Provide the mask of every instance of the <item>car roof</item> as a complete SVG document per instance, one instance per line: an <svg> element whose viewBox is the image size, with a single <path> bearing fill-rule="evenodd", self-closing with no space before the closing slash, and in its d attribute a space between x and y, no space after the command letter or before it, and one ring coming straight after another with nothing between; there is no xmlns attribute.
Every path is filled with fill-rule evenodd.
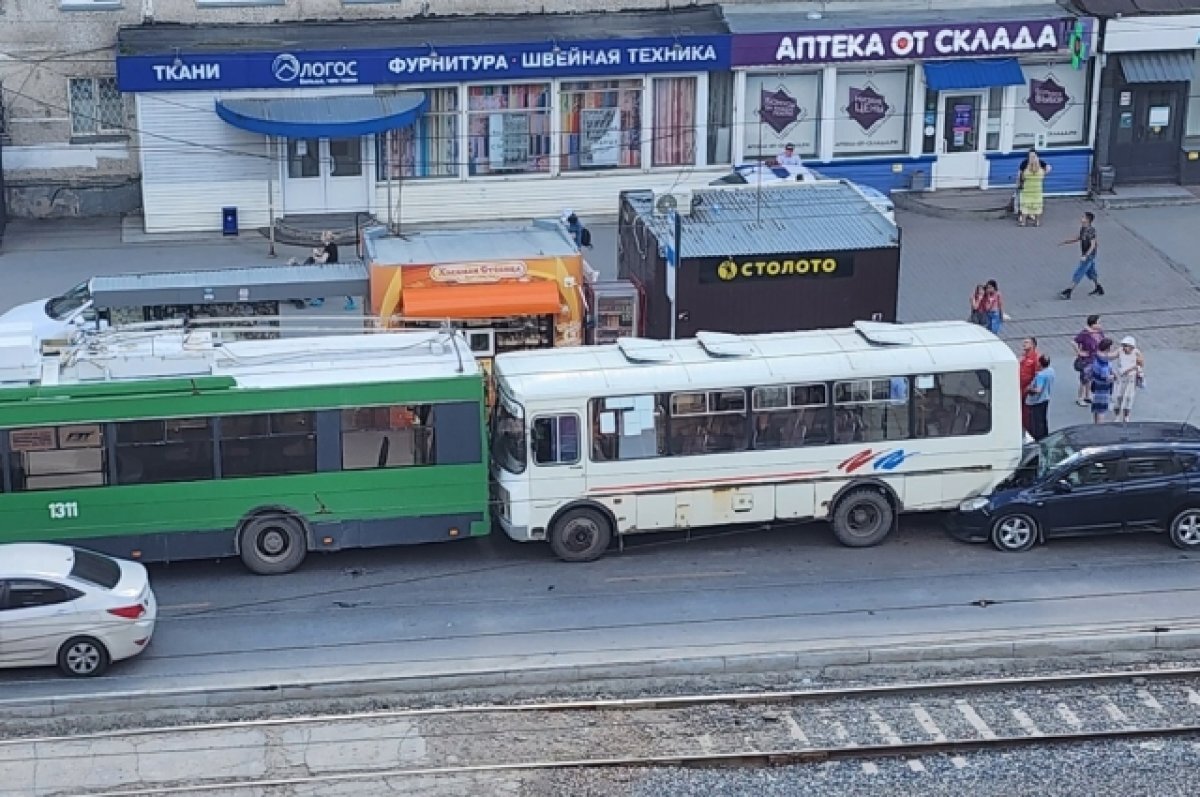
<svg viewBox="0 0 1200 797"><path fill-rule="evenodd" d="M1131 444L1146 444L1171 445L1183 443L1200 445L1200 428L1186 423L1162 422L1131 422L1129 423L1089 424L1070 427L1062 430L1064 440L1076 448L1091 448Z"/></svg>
<svg viewBox="0 0 1200 797"><path fill-rule="evenodd" d="M67 546L39 543L0 544L0 577L36 577L67 578L74 563L74 550Z"/></svg>

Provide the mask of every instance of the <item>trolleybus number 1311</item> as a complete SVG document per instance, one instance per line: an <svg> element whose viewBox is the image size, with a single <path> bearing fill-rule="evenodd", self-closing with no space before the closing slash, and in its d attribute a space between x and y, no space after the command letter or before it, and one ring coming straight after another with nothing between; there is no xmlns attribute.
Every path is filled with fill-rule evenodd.
<svg viewBox="0 0 1200 797"><path fill-rule="evenodd" d="M49 517L56 520L58 519L77 518L79 514L78 502L53 502L48 505Z"/></svg>

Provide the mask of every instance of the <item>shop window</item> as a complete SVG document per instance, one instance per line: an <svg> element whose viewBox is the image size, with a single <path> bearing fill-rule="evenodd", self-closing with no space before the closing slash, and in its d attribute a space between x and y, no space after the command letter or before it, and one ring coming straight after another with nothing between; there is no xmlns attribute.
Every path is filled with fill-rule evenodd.
<svg viewBox="0 0 1200 797"><path fill-rule="evenodd" d="M9 431L10 465L12 488L17 491L28 490L47 490L76 487L103 486L106 482L106 463L103 428L100 424L81 424L55 427L41 427Z"/></svg>
<svg viewBox="0 0 1200 797"><path fill-rule="evenodd" d="M471 175L512 174L548 172L550 163L550 143L549 84L506 84L471 86L468 90L468 151L469 171Z"/></svg>
<svg viewBox="0 0 1200 797"><path fill-rule="evenodd" d="M865 443L907 439L909 435L909 382L907 377L890 377L892 378L865 379L837 382L833 386L834 412L834 443Z"/></svg>
<svg viewBox="0 0 1200 797"><path fill-rule="evenodd" d="M785 145L790 143L795 146L797 154L803 157L818 156L822 75L818 72L799 74L779 74L749 75L746 80L743 156L748 160L773 158L782 153Z"/></svg>
<svg viewBox="0 0 1200 797"><path fill-rule="evenodd" d="M834 127L834 154L840 156L890 154L908 152L909 107L911 69L904 69L869 71L838 71L836 82L836 117Z"/></svg>
<svg viewBox="0 0 1200 797"><path fill-rule="evenodd" d="M559 90L562 123L561 158L561 171L571 171L622 168L636 168L641 166L642 80L638 79L580 82L564 82Z"/></svg>
<svg viewBox="0 0 1200 797"><path fill-rule="evenodd" d="M1189 137L1200 137L1200 92L1200 57L1193 56L1193 77L1190 84L1191 92L1188 97L1188 104L1185 133Z"/></svg>
<svg viewBox="0 0 1200 797"><path fill-rule="evenodd" d="M379 180L446 177L456 177L459 173L459 93L457 87L425 89L427 107L419 120L410 126L377 136L377 164Z"/></svg>
<svg viewBox="0 0 1200 797"><path fill-rule="evenodd" d="M316 451L314 429L314 412L291 412L221 417L220 422L220 454L222 473L224 477L262 476L316 472Z"/></svg>
<svg viewBox="0 0 1200 797"><path fill-rule="evenodd" d="M666 166L691 166L696 162L697 93L698 81L697 77L673 77L653 79L653 98L652 165L657 167Z"/></svg>
<svg viewBox="0 0 1200 797"><path fill-rule="evenodd" d="M434 464L432 405L388 406L341 410L342 448L342 469L351 470L405 467Z"/></svg>
<svg viewBox="0 0 1200 797"><path fill-rule="evenodd" d="M1057 61L1046 63L1021 63L1026 83L1016 88L1017 96L1014 118L1013 149L1017 149L1063 146L1077 146L1086 143L1088 118L1088 69L1074 69L1070 63Z"/></svg>
<svg viewBox="0 0 1200 797"><path fill-rule="evenodd" d="M187 418L181 419L133 421L114 424L117 484L147 484L205 480L215 478L211 420L206 418Z"/></svg>
<svg viewBox="0 0 1200 797"><path fill-rule="evenodd" d="M123 98L118 89L115 77L69 78L68 94L72 136L112 135L125 133L124 104Z"/></svg>
<svg viewBox="0 0 1200 797"><path fill-rule="evenodd" d="M731 164L733 121L734 77L733 72L709 72L708 77L707 164Z"/></svg>
<svg viewBox="0 0 1200 797"><path fill-rule="evenodd" d="M991 374L984 370L912 376L914 420L914 437L925 438L986 434L991 430Z"/></svg>
<svg viewBox="0 0 1200 797"><path fill-rule="evenodd" d="M1000 135L1006 91L1004 87L990 87L988 101L988 110L985 145L987 150L1000 150Z"/></svg>

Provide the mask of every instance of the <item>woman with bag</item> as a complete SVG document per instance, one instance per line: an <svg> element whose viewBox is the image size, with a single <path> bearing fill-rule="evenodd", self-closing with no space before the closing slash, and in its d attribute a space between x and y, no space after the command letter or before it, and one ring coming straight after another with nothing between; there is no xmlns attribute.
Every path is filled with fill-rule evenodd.
<svg viewBox="0 0 1200 797"><path fill-rule="evenodd" d="M984 284L977 284L969 301L970 307L970 312L968 320L972 323L982 326L988 326L987 314L983 308L986 290Z"/></svg>
<svg viewBox="0 0 1200 797"><path fill-rule="evenodd" d="M1105 337L1099 344L1096 354L1092 358L1084 373L1089 381L1091 393L1091 408L1094 424L1100 424L1105 420L1104 416L1109 410L1115 377L1114 371L1110 357L1113 341Z"/></svg>
<svg viewBox="0 0 1200 797"><path fill-rule="evenodd" d="M1050 166L1041 162L1036 152L1030 150L1019 180L1019 192L1020 212L1018 219L1018 226L1040 226L1040 222L1044 209L1044 180L1052 170Z"/></svg>
<svg viewBox="0 0 1200 797"><path fill-rule="evenodd" d="M1113 392L1113 404L1114 420L1128 423L1138 388L1141 387L1144 374L1144 357L1137 347L1135 337L1127 336L1121 340L1119 348L1114 359L1115 381Z"/></svg>
<svg viewBox="0 0 1200 797"><path fill-rule="evenodd" d="M1079 389L1076 401L1078 406L1086 407L1091 404L1091 397L1090 383L1087 377L1087 369L1094 358L1104 337L1099 315L1089 315L1086 320L1086 325L1072 340L1072 344L1075 354L1073 365L1074 370L1079 374Z"/></svg>

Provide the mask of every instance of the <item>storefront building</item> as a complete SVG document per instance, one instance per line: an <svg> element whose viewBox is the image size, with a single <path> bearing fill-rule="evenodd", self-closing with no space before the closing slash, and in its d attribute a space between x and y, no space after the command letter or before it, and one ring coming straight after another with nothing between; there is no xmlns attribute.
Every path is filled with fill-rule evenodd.
<svg viewBox="0 0 1200 797"><path fill-rule="evenodd" d="M1028 7L982 8L949 12L897 12L886 17L860 12L781 14L771 6L741 5L724 9L731 29L736 120L733 145L736 160L777 156L789 142L807 165L827 175L852 179L884 191L910 189L986 188L1013 185L1020 160L1034 147L1054 166L1047 184L1047 193L1081 193L1087 191L1092 168L1096 107L1092 86L1098 66L1093 58L1093 20L1073 18L1055 4Z"/></svg>
<svg viewBox="0 0 1200 797"><path fill-rule="evenodd" d="M1196 96L1200 89L1200 14L1126 17L1106 20L1102 47L1107 61L1102 76L1101 107L1099 126L1098 163L1113 167L1117 184L1147 182L1200 183L1200 97Z"/></svg>
<svg viewBox="0 0 1200 797"><path fill-rule="evenodd" d="M261 227L283 215L367 212L382 220L409 223L557 215L565 206L582 213L615 214L619 190L644 187L655 174L668 186L675 175L717 173L731 161L733 88L727 28L718 8L710 6L673 11L214 26L145 25L120 30L117 64L118 88L134 97L140 142L143 203L146 231L219 229L223 207L237 207L240 227Z"/></svg>

